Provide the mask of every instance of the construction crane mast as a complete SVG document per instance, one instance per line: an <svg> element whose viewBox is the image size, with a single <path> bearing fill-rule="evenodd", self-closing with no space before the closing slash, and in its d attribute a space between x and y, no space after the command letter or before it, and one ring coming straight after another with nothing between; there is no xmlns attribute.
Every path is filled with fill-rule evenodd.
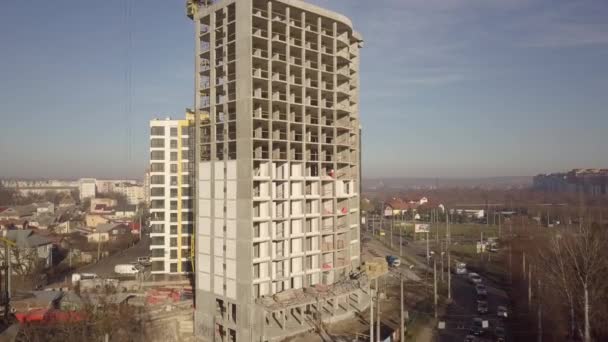
<svg viewBox="0 0 608 342"><path fill-rule="evenodd" d="M16 247L16 245L13 241L3 237L0 237L0 242L4 244L5 247L4 254L5 259L3 267L4 272L3 287L4 287L2 295L2 303L4 307L4 318L7 323L10 317L11 311L10 307L11 289L11 281L12 271L11 262L10 249Z"/></svg>

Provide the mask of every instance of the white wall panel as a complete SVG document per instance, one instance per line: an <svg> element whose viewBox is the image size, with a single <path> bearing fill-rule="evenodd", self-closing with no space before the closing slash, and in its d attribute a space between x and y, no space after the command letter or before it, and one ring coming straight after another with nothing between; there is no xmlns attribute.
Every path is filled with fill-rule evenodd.
<svg viewBox="0 0 608 342"><path fill-rule="evenodd" d="M224 286L223 278L220 276L214 276L214 293L218 295L223 295L223 284Z"/></svg>
<svg viewBox="0 0 608 342"><path fill-rule="evenodd" d="M226 222L226 237L230 239L236 239L236 235L237 227L236 220L227 219Z"/></svg>
<svg viewBox="0 0 608 342"><path fill-rule="evenodd" d="M217 161L213 164L215 164L215 170L214 177L216 180L219 179L224 179L224 162L222 161Z"/></svg>
<svg viewBox="0 0 608 342"><path fill-rule="evenodd" d="M227 258L236 259L236 242L235 240L227 239L226 242L226 256Z"/></svg>
<svg viewBox="0 0 608 342"><path fill-rule="evenodd" d="M211 204L210 200L199 200L199 210L198 212L199 216L206 217L204 216L208 217L211 216Z"/></svg>
<svg viewBox="0 0 608 342"><path fill-rule="evenodd" d="M237 179L237 161L228 161L226 162L227 170L227 179Z"/></svg>
<svg viewBox="0 0 608 342"><path fill-rule="evenodd" d="M237 216L236 209L236 200L227 200L227 218L232 219L236 219L236 214Z"/></svg>
<svg viewBox="0 0 608 342"><path fill-rule="evenodd" d="M215 181L215 187L214 198L221 199L225 198L224 197L224 181L217 180L219 181Z"/></svg>
<svg viewBox="0 0 608 342"><path fill-rule="evenodd" d="M199 181L199 198L210 198L211 196L211 185L210 181Z"/></svg>
<svg viewBox="0 0 608 342"><path fill-rule="evenodd" d="M214 204L215 204L214 213L215 215L213 216L218 217L224 217L224 204L223 200L215 200Z"/></svg>
<svg viewBox="0 0 608 342"><path fill-rule="evenodd" d="M199 180L210 180L211 178L211 162L202 162L201 161L199 170L200 170L199 176Z"/></svg>
<svg viewBox="0 0 608 342"><path fill-rule="evenodd" d="M234 180L230 180L228 181L227 182L227 198L230 199L236 199L237 195L237 188L236 181Z"/></svg>

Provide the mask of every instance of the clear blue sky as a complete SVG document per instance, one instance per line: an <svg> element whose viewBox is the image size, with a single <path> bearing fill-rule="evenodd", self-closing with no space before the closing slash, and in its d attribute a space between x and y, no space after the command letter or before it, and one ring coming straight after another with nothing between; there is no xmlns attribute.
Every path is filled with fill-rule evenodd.
<svg viewBox="0 0 608 342"><path fill-rule="evenodd" d="M469 177L532 174L575 167L608 167L608 1L530 0L313 0L309 1L350 16L366 41L362 57L361 115L364 128L364 170L366 177L391 176ZM193 101L193 26L184 14L184 0L27 1L0 0L0 177L140 177L147 164L148 120L154 117L181 117Z"/></svg>

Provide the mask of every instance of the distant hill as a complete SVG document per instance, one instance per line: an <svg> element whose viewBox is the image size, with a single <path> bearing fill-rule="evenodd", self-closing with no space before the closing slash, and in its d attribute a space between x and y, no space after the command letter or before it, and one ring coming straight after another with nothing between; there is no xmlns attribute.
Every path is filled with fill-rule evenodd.
<svg viewBox="0 0 608 342"><path fill-rule="evenodd" d="M506 176L504 177L472 178L377 178L363 179L362 185L364 191L393 190L422 189L451 188L471 188L502 189L526 188L532 185L532 176Z"/></svg>

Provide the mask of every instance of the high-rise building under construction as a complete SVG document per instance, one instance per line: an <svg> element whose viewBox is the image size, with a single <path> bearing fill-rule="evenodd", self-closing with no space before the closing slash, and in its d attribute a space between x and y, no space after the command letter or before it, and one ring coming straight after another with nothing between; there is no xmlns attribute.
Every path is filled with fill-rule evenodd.
<svg viewBox="0 0 608 342"><path fill-rule="evenodd" d="M369 296L352 274L360 267L359 214L360 168L359 77L359 52L363 40L345 16L296 0L190 0L187 5L188 16L194 21L196 51L195 114L195 279L196 293L195 334L201 341L262 341L278 339L310 328L310 324L347 317L369 305Z"/></svg>

